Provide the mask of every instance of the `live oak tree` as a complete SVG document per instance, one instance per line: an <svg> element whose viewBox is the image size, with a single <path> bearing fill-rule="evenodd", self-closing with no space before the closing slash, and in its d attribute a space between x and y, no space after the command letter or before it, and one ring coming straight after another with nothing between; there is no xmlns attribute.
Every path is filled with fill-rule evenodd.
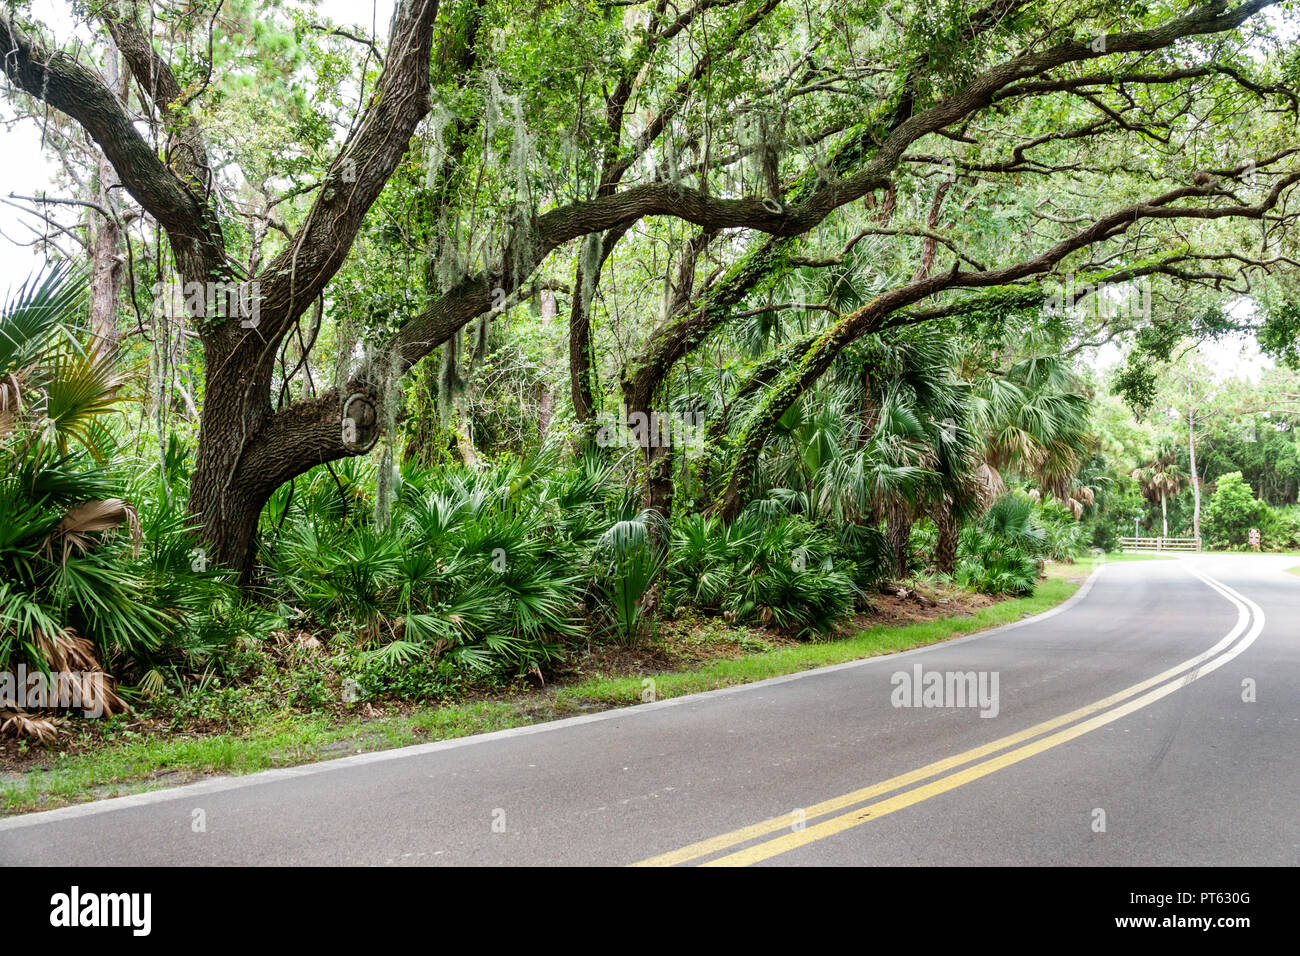
<svg viewBox="0 0 1300 956"><path fill-rule="evenodd" d="M142 136L119 98L94 71L64 52L44 49L9 11L0 15L0 44L6 51L5 70L14 84L78 121L106 154L127 190L167 233L178 273L185 285L235 287L252 306L233 315L208 315L193 302L191 316L203 343L205 375L201 431L190 502L217 559L245 573L249 568L260 509L274 488L316 463L346 454L341 426L342 403L338 395L273 413L271 381L278 346L338 270L364 217L402 156L416 126L428 111L428 82L434 23L438 3L403 4L394 15L392 44L364 120L335 159L322 189L289 243L254 275L244 274L228 255L214 172L203 130L185 111L195 91L184 89L146 31L149 23L144 7L98 7L96 12L150 106L166 119L168 137L161 157Z"/></svg>
<svg viewBox="0 0 1300 956"><path fill-rule="evenodd" d="M656 321L619 377L629 415L652 412L679 364L747 308L772 305L794 268L832 268L867 239L890 240L893 265L874 274L870 297L859 308L826 311L831 320L753 381L758 400L733 430L714 433L726 462L716 508L737 515L774 423L861 337L904 324L1039 309L1064 269L1110 284L1159 277L1182 284L1268 270L1274 234L1290 223L1284 206L1294 183L1294 68L1271 52L1263 0L1141 8L1106 2L1081 13L1015 0L943 5L828 4L796 8L779 0L699 0L690 6L405 0L397 5L386 45L355 35L365 54L360 75L334 77L365 98L339 135L321 138L309 159L334 150L316 173L244 218L231 201L230 143L215 143L203 111L218 83L214 36L233 41L240 16L213 3L205 15L136 3L90 3L87 8L134 82L128 98L76 49L54 49L12 8L0 11L0 49L11 86L78 122L107 158L125 190L168 238L173 266L186 287L236 289L241 307L213 312L201 296L187 304L203 349L201 429L189 503L218 562L251 575L259 515L274 489L316 465L367 452L393 423L393 382L472 323L479 329L526 293L553 253L570 254L568 344L571 399L578 421L590 421L599 384L592 335L593 300L602 274L629 244L662 239L662 222L677 223ZM327 302L384 281L375 268L355 269L374 233L419 258L418 307L380 308L363 361L352 362L352 336L339 336L340 374L333 386L288 394L287 345L306 363ZM1263 225L1262 251L1225 253L1225 232L1202 229L1236 219ZM646 448L649 503L668 508L671 460L664 449ZM1259 141L1242 143L1214 124L1249 113ZM1016 210L1024 235L990 223L997 210ZM1251 58L1252 43L1268 54L1262 67ZM904 221L899 208L925 211Z"/></svg>

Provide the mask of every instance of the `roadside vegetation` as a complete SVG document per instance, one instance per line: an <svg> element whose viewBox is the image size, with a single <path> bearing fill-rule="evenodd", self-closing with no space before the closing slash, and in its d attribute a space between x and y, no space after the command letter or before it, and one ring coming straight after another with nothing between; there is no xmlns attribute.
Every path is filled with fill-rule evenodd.
<svg viewBox="0 0 1300 956"><path fill-rule="evenodd" d="M85 283L57 268L18 292L0 317L5 340L15 343L5 369L18 397L3 445L6 508L0 554L5 598L3 664L37 671L90 670L83 710L150 715L155 730L236 729L269 709L337 715L353 704L452 701L553 680L594 648L635 655L662 642L664 633L726 627L767 640L818 641L900 592L935 607L928 590L1000 596L1032 595L1046 560L1073 561L1084 549L1087 533L1069 507L1030 493L1052 446L1081 461L1089 442L1085 403L1062 368L1040 359L976 390L958 378L955 351L932 334L885 339L860 360L892 363L898 377L869 391L855 365L787 423L780 442L758 472L759 495L731 522L683 504L668 518L643 503L632 460L594 445L577 454L550 443L471 465L357 458L310 471L272 496L263 513L258 580L242 590L207 554L183 506L190 472L182 439L170 431L161 451L130 444L131 379L112 352L98 352L85 331ZM77 715L5 710L6 731L58 749L61 728ZM963 439L946 438L933 415L961 416ZM964 515L946 542L936 515Z"/></svg>

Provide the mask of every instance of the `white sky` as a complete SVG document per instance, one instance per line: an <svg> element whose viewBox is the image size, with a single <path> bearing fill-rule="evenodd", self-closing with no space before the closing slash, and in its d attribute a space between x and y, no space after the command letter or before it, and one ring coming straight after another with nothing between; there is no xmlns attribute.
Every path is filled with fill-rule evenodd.
<svg viewBox="0 0 1300 956"><path fill-rule="evenodd" d="M1237 334L1215 342L1201 342L1198 349L1213 372L1216 382L1230 378L1245 379L1257 384L1264 372L1275 364L1269 357L1262 354L1253 335ZM1108 343L1100 348L1084 353L1084 360L1101 372L1107 371L1123 360L1123 350L1114 343Z"/></svg>
<svg viewBox="0 0 1300 956"><path fill-rule="evenodd" d="M1257 384L1265 371L1276 364L1261 352L1254 336L1249 334L1235 334L1214 342L1201 342L1198 347L1217 381L1233 378L1245 379ZM1123 360L1124 352L1120 345L1112 342L1099 348L1082 353L1084 361L1103 374ZM1246 321L1253 315L1253 303L1246 299L1240 299L1227 309L1231 317L1238 321Z"/></svg>

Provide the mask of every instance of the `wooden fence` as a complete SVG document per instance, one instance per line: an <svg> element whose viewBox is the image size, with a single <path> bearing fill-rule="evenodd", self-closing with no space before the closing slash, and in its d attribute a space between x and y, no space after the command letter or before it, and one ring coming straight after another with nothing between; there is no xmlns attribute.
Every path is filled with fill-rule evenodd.
<svg viewBox="0 0 1300 956"><path fill-rule="evenodd" d="M1196 537L1119 537L1119 544L1123 552L1199 552L1201 548L1201 539Z"/></svg>

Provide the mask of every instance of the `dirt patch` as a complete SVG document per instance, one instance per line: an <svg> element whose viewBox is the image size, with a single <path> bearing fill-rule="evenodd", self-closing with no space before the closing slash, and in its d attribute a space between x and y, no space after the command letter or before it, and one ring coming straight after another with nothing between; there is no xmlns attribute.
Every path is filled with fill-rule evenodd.
<svg viewBox="0 0 1300 956"><path fill-rule="evenodd" d="M871 596L872 609L856 614L841 625L836 633L836 637L848 637L867 629L883 626L902 626L933 621L941 618L970 617L977 611L1006 599L964 591L958 588L939 585L916 586L905 585Z"/></svg>

